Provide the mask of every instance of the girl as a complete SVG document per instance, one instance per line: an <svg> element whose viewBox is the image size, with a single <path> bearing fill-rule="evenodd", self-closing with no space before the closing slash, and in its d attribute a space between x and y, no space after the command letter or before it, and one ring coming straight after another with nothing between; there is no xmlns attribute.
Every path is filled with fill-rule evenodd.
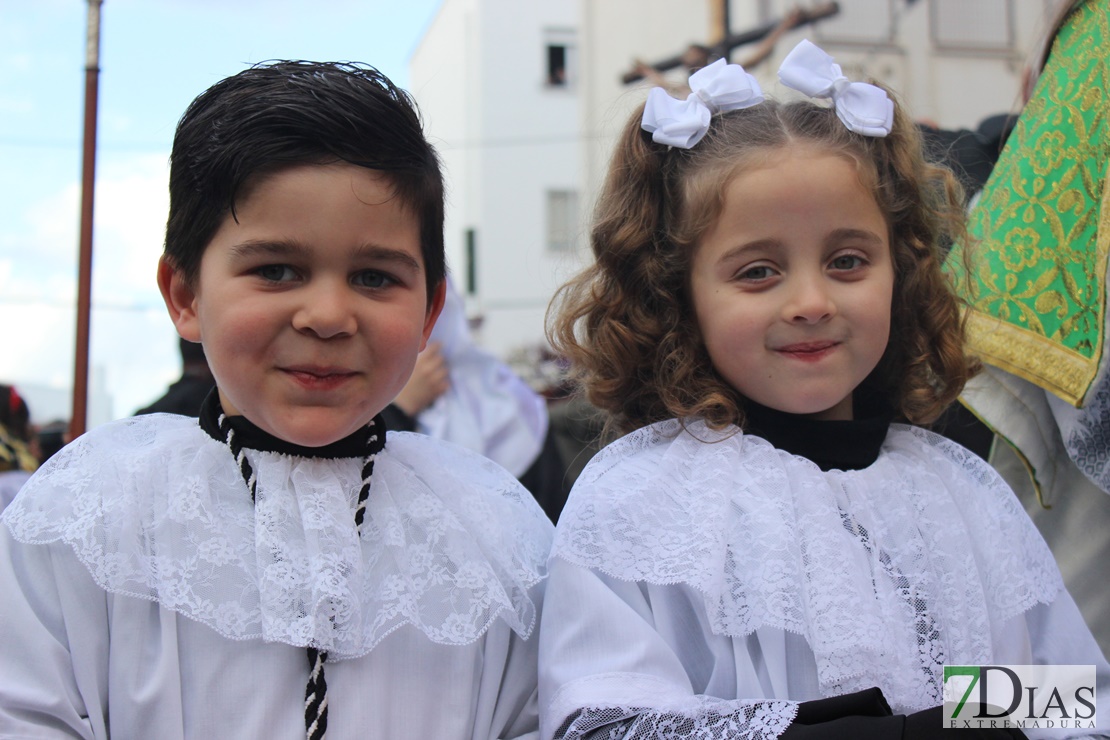
<svg viewBox="0 0 1110 740"><path fill-rule="evenodd" d="M1061 582L1050 555L1010 492L991 469L961 447L912 425L932 422L977 368L963 352L959 306L939 268L938 246L960 228L961 196L950 173L924 162L917 130L881 87L847 81L825 52L803 41L779 70L784 83L834 104L764 102L755 81L735 65L706 68L684 104L655 89L622 134L600 202L592 238L597 263L564 288L551 335L581 371L590 400L608 411L618 429L630 433L599 453L578 481L557 528L540 641L540 708L542 737L896 737L937 733L941 729L942 665L1096 664L1100 677L1110 671Z"/></svg>

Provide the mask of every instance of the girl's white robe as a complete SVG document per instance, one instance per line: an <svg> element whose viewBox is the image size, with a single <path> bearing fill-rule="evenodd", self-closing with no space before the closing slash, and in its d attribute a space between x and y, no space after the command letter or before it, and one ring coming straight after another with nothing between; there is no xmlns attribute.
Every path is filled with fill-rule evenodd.
<svg viewBox="0 0 1110 740"><path fill-rule="evenodd" d="M942 704L942 666L1039 663L1096 665L1101 707L1109 706L1110 669L1062 584L1050 553L1011 492L989 466L959 446L924 430L892 424L877 460L864 470L828 471L735 429L715 433L702 423L669 421L643 428L615 442L594 458L577 482L557 527L540 637L540 737L595 737L773 738L793 721L798 703L879 686L896 714L907 714Z"/></svg>

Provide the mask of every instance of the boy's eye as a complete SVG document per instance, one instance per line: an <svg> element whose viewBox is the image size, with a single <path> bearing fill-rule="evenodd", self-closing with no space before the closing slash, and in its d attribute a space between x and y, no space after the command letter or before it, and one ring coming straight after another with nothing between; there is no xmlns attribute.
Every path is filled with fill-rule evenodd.
<svg viewBox="0 0 1110 740"><path fill-rule="evenodd" d="M256 274L265 280L273 282L285 282L293 279L297 276L295 272L289 265L264 265L255 270Z"/></svg>
<svg viewBox="0 0 1110 740"><path fill-rule="evenodd" d="M854 255L842 255L833 259L829 266L836 270L853 270L863 265L864 261L861 257Z"/></svg>
<svg viewBox="0 0 1110 740"><path fill-rule="evenodd" d="M386 287L396 282L393 278L386 274L375 270L366 270L356 274L353 279L353 283L359 287L377 289Z"/></svg>

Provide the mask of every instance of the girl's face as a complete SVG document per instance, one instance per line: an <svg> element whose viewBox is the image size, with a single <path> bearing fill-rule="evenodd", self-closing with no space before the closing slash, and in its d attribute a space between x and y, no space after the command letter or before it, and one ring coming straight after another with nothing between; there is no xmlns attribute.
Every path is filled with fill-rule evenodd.
<svg viewBox="0 0 1110 740"><path fill-rule="evenodd" d="M806 149L775 153L763 166L741 172L727 186L721 217L696 245L691 268L691 288L697 321L714 368L742 396L779 411L825 419L852 419L852 392L879 363L889 340L894 275L888 227L872 192L861 182L853 162L841 156Z"/></svg>

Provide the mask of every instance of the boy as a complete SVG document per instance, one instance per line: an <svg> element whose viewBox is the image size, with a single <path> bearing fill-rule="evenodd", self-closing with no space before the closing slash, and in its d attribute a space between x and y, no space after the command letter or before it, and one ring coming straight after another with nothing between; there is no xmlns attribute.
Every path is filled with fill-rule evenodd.
<svg viewBox="0 0 1110 740"><path fill-rule="evenodd" d="M217 385L196 419L159 414L115 422L88 433L44 467L7 511L0 532L0 665L0 735L64 734L81 737L269 737L488 738L518 736L536 730L534 627L552 528L528 494L504 470L460 448L413 434L386 434L379 412L403 388L444 300L443 187L437 156L424 138L413 101L376 70L360 65L276 62L225 79L194 100L179 124L171 156L170 215L157 281L180 336L203 345Z"/></svg>

